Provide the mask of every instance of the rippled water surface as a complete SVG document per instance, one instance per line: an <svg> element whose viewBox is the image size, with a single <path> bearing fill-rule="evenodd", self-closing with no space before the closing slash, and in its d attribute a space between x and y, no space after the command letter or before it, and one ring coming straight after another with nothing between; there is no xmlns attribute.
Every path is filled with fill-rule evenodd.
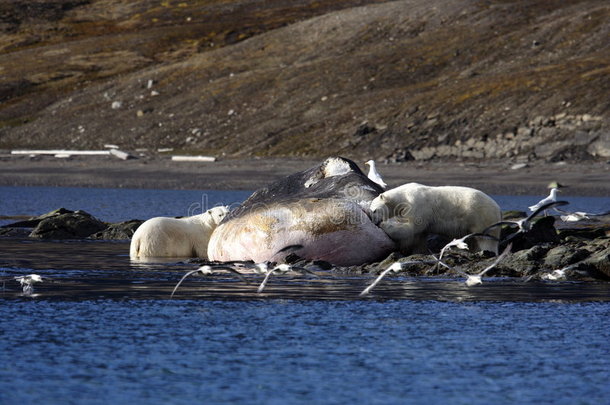
<svg viewBox="0 0 610 405"><path fill-rule="evenodd" d="M434 404L605 404L610 396L608 380L610 324L608 303L464 303L425 301L314 301L280 300L227 301L97 300L75 302L47 300L8 300L0 305L0 315L3 319L0 381L1 403L21 404L26 403L142 403L353 404Z"/></svg>
<svg viewBox="0 0 610 405"><path fill-rule="evenodd" d="M491 279L470 289L459 279L420 279L396 277L386 279L364 300L357 294L372 281L369 277L347 277L319 270L317 278L299 275L273 276L263 294L255 293L261 276L247 273L248 285L229 273L187 278L170 301L171 292L184 273L198 267L187 259L150 263L132 263L128 257L128 242L74 241L42 241L0 237L0 404L56 403L61 404L133 403L362 404L502 404L531 403L544 404L607 403L610 396L610 283L526 283L521 280ZM85 210L108 222L162 215L186 215L219 204L237 203L248 196L248 192L227 192L19 188L0 188L0 215L37 215L59 207ZM14 277L34 273L44 277L31 296L25 296ZM538 200L534 197L495 197L504 209L520 209ZM603 210L609 199L581 199L579 209Z"/></svg>
<svg viewBox="0 0 610 405"><path fill-rule="evenodd" d="M61 207L73 210L83 210L104 221L111 222L117 222L132 219L146 219L156 216L184 216L198 214L216 205L233 205L241 203L252 193L248 191L171 190L129 189L88 188L64 187L0 187L0 215L7 216L37 216ZM13 222L9 220L0 220L0 225Z"/></svg>
<svg viewBox="0 0 610 405"><path fill-rule="evenodd" d="M119 189L59 187L0 187L0 216L36 216L61 207L73 210L85 210L103 221L114 222L135 219L146 219L156 216L182 216L200 213L204 210L220 204L233 206L245 200L252 192L248 191L182 190ZM610 209L610 197L584 197L561 195L560 198L570 201L569 209L575 211L601 212ZM537 202L545 196L512 196L498 195L493 197L504 210L526 210L528 206ZM9 220L0 220L0 225L12 222Z"/></svg>

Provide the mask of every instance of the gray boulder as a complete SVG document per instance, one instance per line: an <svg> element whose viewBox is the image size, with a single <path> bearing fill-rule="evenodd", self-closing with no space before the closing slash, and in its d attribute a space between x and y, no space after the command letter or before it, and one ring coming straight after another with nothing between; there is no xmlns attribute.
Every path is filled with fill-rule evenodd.
<svg viewBox="0 0 610 405"><path fill-rule="evenodd" d="M136 230L144 221L142 220L133 219L133 220L126 221L118 223L114 223L110 224L104 229L89 236L88 239L111 240L130 240Z"/></svg>
<svg viewBox="0 0 610 405"><path fill-rule="evenodd" d="M559 269L583 260L588 257L591 253L589 250L571 245L559 245L549 250L544 258L544 265L549 268L554 269Z"/></svg>
<svg viewBox="0 0 610 405"><path fill-rule="evenodd" d="M554 228L555 218L551 216L547 216L534 220L531 228L529 231L519 234L511 240L513 252L534 247L534 246L547 243L558 244L560 240L555 227ZM514 228L510 230L503 229L502 235L502 239L505 239L510 232L514 232Z"/></svg>
<svg viewBox="0 0 610 405"><path fill-rule="evenodd" d="M607 247L606 249L596 252L583 262L585 264L593 268L592 274L595 278L599 278L607 280L610 280L610 247Z"/></svg>
<svg viewBox="0 0 610 405"><path fill-rule="evenodd" d="M69 213L73 213L75 211L72 211L62 207L62 208L57 209L39 216L30 218L29 219L20 221L2 226L2 228L32 228L38 226L41 221L45 219Z"/></svg>
<svg viewBox="0 0 610 405"><path fill-rule="evenodd" d="M599 134L598 140L590 144L587 150L592 156L604 158L610 158L610 132L604 132Z"/></svg>
<svg viewBox="0 0 610 405"><path fill-rule="evenodd" d="M44 239L80 239L85 238L97 232L104 230L107 226L106 224L87 213L83 211L71 211L43 218L29 235L30 237Z"/></svg>

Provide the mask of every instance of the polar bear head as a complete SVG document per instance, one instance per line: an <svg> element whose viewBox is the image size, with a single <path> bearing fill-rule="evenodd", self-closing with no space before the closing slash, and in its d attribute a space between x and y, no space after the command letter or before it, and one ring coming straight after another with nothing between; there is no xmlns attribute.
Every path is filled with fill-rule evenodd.
<svg viewBox="0 0 610 405"><path fill-rule="evenodd" d="M229 210L228 206L217 206L219 207L214 207L208 210L204 213L204 216L211 221L214 225L218 225L224 218L229 211Z"/></svg>
<svg viewBox="0 0 610 405"><path fill-rule="evenodd" d="M382 221L389 218L390 212L389 208L385 201L384 192L372 200L369 207L370 215L374 223L378 224Z"/></svg>
<svg viewBox="0 0 610 405"><path fill-rule="evenodd" d="M370 210L372 213L376 213L387 207L386 202L385 204L385 199L384 194L386 193L381 193L374 199L372 201L370 205Z"/></svg>
<svg viewBox="0 0 610 405"><path fill-rule="evenodd" d="M372 201L369 208L371 216L376 224L394 217L407 218L411 213L412 209L412 205L408 200L404 198L404 194L400 188L397 188L383 192L374 199Z"/></svg>

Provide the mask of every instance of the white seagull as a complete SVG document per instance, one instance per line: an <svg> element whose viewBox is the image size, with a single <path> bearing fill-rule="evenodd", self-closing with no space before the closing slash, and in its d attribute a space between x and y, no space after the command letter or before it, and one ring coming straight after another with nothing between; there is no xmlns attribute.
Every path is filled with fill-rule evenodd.
<svg viewBox="0 0 610 405"><path fill-rule="evenodd" d="M273 268L266 271L265 277L260 285L257 290L258 293L262 293L271 275L275 273L280 273L284 274L294 270L303 274L309 274L318 277L315 273L310 270L303 267L294 266L287 264L283 263L278 265Z"/></svg>
<svg viewBox="0 0 610 405"><path fill-rule="evenodd" d="M561 220L565 222L575 222L580 221L586 219L591 219L591 217L601 216L605 216L610 215L610 211L599 213L590 213L577 211L575 212L566 211L558 208L553 208L559 212L566 215L560 215Z"/></svg>
<svg viewBox="0 0 610 405"><path fill-rule="evenodd" d="M541 275L541 280L558 281L565 280L567 275L566 273L571 270L575 267L582 263L581 262L577 262L557 270L555 270L550 273L548 273Z"/></svg>
<svg viewBox="0 0 610 405"><path fill-rule="evenodd" d="M247 263L240 263L240 267L241 266L254 270L255 273L260 274L266 275L268 273L269 269L269 268L268 264L264 262L259 262L261 263L253 263L255 264Z"/></svg>
<svg viewBox="0 0 610 405"><path fill-rule="evenodd" d="M536 211L541 207L549 203L557 201L557 194L563 186L556 182L552 182L549 186L551 189L549 196L541 200L537 203L533 205L528 207L530 211Z"/></svg>
<svg viewBox="0 0 610 405"><path fill-rule="evenodd" d="M36 274L30 274L23 276L15 277L15 280L19 282L23 289L23 293L27 295L31 295L34 290L33 285L35 283L39 283L43 281L40 275Z"/></svg>
<svg viewBox="0 0 610 405"><path fill-rule="evenodd" d="M484 233L472 233L468 234L461 238L454 239L444 246L440 251L438 260L439 264L446 250L452 247L456 247L460 249L468 249L468 245L466 242L467 239L474 237L480 237L488 239L492 239L497 240L494 236L489 235L483 232ZM486 230L490 229L488 227Z"/></svg>
<svg viewBox="0 0 610 405"><path fill-rule="evenodd" d="M516 221L508 220L501 221L491 225L481 232L484 234L488 232L491 229L498 226L505 225L517 226L518 230L506 238L506 241L510 241L520 233L524 233L530 231L532 226L531 222L533 218L537 216L540 212L545 211L552 207L561 206L569 204L567 201L556 201L552 202L549 202L539 207L527 217Z"/></svg>
<svg viewBox="0 0 610 405"><path fill-rule="evenodd" d="M203 265L197 269L187 272L176 285L173 290L170 296L171 300L178 288L185 279L189 276L193 274L200 273L205 276L214 274L214 270L226 270L235 274L243 281L247 284L249 284L248 280L245 279L241 273L232 267L219 265L217 266Z"/></svg>
<svg viewBox="0 0 610 405"><path fill-rule="evenodd" d="M400 271L404 266L412 264L430 264L437 263L437 261L423 261L413 260L415 261L395 262L382 272L379 275L372 283L359 294L361 296L367 295L388 273L392 272L396 273Z"/></svg>
<svg viewBox="0 0 610 405"><path fill-rule="evenodd" d="M387 185L384 181L381 176L378 172L376 168L375 161L373 160L368 160L365 164L365 165L369 165L369 171L367 177L372 181L376 183L382 187L383 189L387 189Z"/></svg>
<svg viewBox="0 0 610 405"><path fill-rule="evenodd" d="M465 283L468 287L480 284L482 284L482 276L492 269L497 266L497 265L510 251L512 245L509 243L503 252L498 256L494 262L479 273L474 275L470 275L459 269L454 269L463 276L466 277Z"/></svg>

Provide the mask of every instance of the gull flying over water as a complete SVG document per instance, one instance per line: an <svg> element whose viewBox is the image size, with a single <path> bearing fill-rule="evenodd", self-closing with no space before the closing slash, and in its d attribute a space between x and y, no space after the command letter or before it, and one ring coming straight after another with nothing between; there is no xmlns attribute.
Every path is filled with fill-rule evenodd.
<svg viewBox="0 0 610 405"><path fill-rule="evenodd" d="M361 296L367 295L388 273L392 272L396 273L400 271L403 267L412 264L432 264L440 262L440 260L436 261L432 261L412 260L414 261L395 262L382 272L379 275L371 284L360 293L360 297Z"/></svg>
<svg viewBox="0 0 610 405"><path fill-rule="evenodd" d="M553 209L565 215L560 215L561 220L565 222L575 222L580 221L586 219L591 219L591 217L604 216L610 215L610 211L606 211L601 213L590 213L577 211L575 212L566 211L558 208Z"/></svg>
<svg viewBox="0 0 610 405"><path fill-rule="evenodd" d="M188 277L193 274L200 273L205 276L214 274L215 270L226 270L235 274L243 281L247 284L249 284L248 280L245 279L241 273L237 270L229 266L217 265L218 266L203 265L197 269L187 272L176 285L173 290L171 294L170 299L171 299L183 281Z"/></svg>
<svg viewBox="0 0 610 405"><path fill-rule="evenodd" d="M493 263L484 269L484 270L477 274L473 275L468 274L461 270L457 268L453 269L466 278L465 284L470 287L475 285L482 284L482 276L492 269L497 266L497 265L510 251L512 245L509 243L503 252L497 257Z"/></svg>
<svg viewBox="0 0 610 405"><path fill-rule="evenodd" d="M569 204L567 201L553 201L545 204L539 207L527 217L519 220L514 221L508 220L501 221L491 225L481 232L484 234L488 232L491 229L498 226L505 225L517 226L518 230L506 238L506 241L510 241L514 238L520 233L524 233L530 231L532 226L531 222L533 218L537 216L540 212L545 211L553 207L566 205Z"/></svg>
<svg viewBox="0 0 610 405"><path fill-rule="evenodd" d="M486 230L481 233L472 233L468 234L461 238L454 239L444 246L440 251L438 260L439 264L446 250L452 247L456 247L460 249L468 249L468 245L465 240L475 237L480 237L488 239L492 239L497 240L494 236L489 235L484 232L488 231L491 228L489 226Z"/></svg>
<svg viewBox="0 0 610 405"><path fill-rule="evenodd" d="M291 271L296 271L305 274L314 275L312 276L319 277L315 273L308 269L303 267L295 266L283 263L276 266L269 270L267 264L264 264L264 268L268 269L267 270L265 276L265 277L260 285L257 290L258 293L262 293L271 275L275 273L279 273L283 274L287 273Z"/></svg>
<svg viewBox="0 0 610 405"><path fill-rule="evenodd" d="M581 262L577 262L557 270L555 270L549 273L543 274L541 277L542 280L557 281L565 280L567 275L567 273L580 264L581 264Z"/></svg>
<svg viewBox="0 0 610 405"><path fill-rule="evenodd" d="M43 282L43 280L41 276L37 274L31 274L23 276L15 277L15 280L19 282L23 289L23 293L27 295L31 295L34 290L33 284Z"/></svg>

